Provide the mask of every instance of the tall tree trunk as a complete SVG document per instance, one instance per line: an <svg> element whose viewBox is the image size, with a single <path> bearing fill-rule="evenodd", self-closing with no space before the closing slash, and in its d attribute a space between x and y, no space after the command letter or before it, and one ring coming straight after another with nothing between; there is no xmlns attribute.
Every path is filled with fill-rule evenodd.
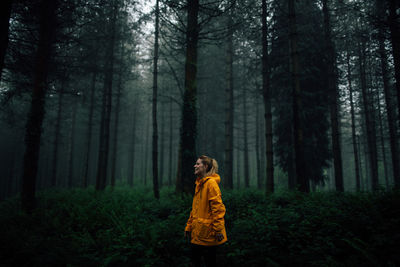
<svg viewBox="0 0 400 267"><path fill-rule="evenodd" d="M256 108L256 121L255 119L256 125L256 139L255 143L256 159L256 171L257 183L257 187L260 191L262 188L262 178L261 171L260 152L261 148L260 143L260 126L259 128L260 122L260 113L258 100L256 97L256 104L255 102ZM259 91L257 90L256 90L257 92Z"/></svg>
<svg viewBox="0 0 400 267"><path fill-rule="evenodd" d="M247 118L248 116L247 111L248 113L247 106L247 98L246 89L243 85L243 98L242 96L243 104L243 126L244 146L243 157L244 175L245 187L249 189L250 183L249 162L248 139L248 127Z"/></svg>
<svg viewBox="0 0 400 267"><path fill-rule="evenodd" d="M236 174L236 185L237 183L236 188L239 189L240 189L241 185L241 176L242 178L241 171L241 166L240 162L241 158L239 149L237 149L236 152L236 167L237 165Z"/></svg>
<svg viewBox="0 0 400 267"><path fill-rule="evenodd" d="M375 119L373 107L373 103L370 102L370 97L367 90L366 76L365 65L365 42L366 41L362 40L358 47L359 51L359 64L362 94L365 122L366 133L367 135L368 150L371 172L371 181L373 190L377 190L379 185L378 180L378 170L377 155L376 138Z"/></svg>
<svg viewBox="0 0 400 267"><path fill-rule="evenodd" d="M181 121L182 121L180 133L180 153L178 166L180 166L181 173L178 175L179 179L177 191L193 194L194 185L193 180L193 165L196 160L196 150L197 121L196 96L197 54L198 56L197 50L199 30L198 20L199 4L199 0L187 0L187 18L186 41L185 83L185 87Z"/></svg>
<svg viewBox="0 0 400 267"><path fill-rule="evenodd" d="M136 103L133 104L132 123L132 130L131 137L130 150L128 160L129 158L128 165L128 183L132 188L134 179L135 161L136 141L136 135L137 115L137 108L138 108Z"/></svg>
<svg viewBox="0 0 400 267"><path fill-rule="evenodd" d="M385 38L383 28L378 26L379 49L382 77L383 85L386 107L387 118L388 122L390 143L390 148L392 161L393 179L397 188L400 186L399 150L398 145L397 137L396 135L397 129L395 121L396 121L395 110L393 103L390 85L389 84L388 61L385 46ZM385 14L384 4L381 0L377 0L376 3L379 17ZM399 81L396 82L399 84ZM399 89L399 87L396 88Z"/></svg>
<svg viewBox="0 0 400 267"><path fill-rule="evenodd" d="M361 146L360 135L356 135L356 141L357 149L360 153L358 155L357 159L359 163L359 170L360 186L359 190L362 190L363 188L363 182L366 178L364 180L362 164L361 153ZM367 175L368 174L364 175L367 176ZM365 154L364 155L365 157Z"/></svg>
<svg viewBox="0 0 400 267"><path fill-rule="evenodd" d="M330 15L327 0L323 0L324 29L325 33L325 41L327 46L328 74L327 78L329 99L330 113L331 129L332 147L334 163L334 167L335 181L336 191L343 192L344 190L342 162L340 139L339 119L338 100L338 86L336 64L336 55L335 48L333 43L331 34Z"/></svg>
<svg viewBox="0 0 400 267"><path fill-rule="evenodd" d="M350 100L351 110L351 121L352 135L353 149L355 165L356 190L359 191L361 190L360 169L360 165L358 151L358 142L356 134L355 117L354 105L353 98L353 94L351 74L350 57L349 53L347 53L347 70L348 76L347 74L349 89Z"/></svg>
<svg viewBox="0 0 400 267"><path fill-rule="evenodd" d="M170 114L169 119L170 117L169 124L169 162L168 166L169 166L168 185L171 186L172 184L172 177L173 171L172 167L173 149L173 131L174 127L173 122L173 108L172 110L173 104L171 100L170 105L169 112Z"/></svg>
<svg viewBox="0 0 400 267"><path fill-rule="evenodd" d="M378 111L377 109L378 115L378 120L379 126L380 138L382 153L382 157L384 169L385 184L387 189L389 188L388 170L388 166L386 158L386 153L384 137L383 126L383 120L381 112L381 106L380 101L379 92L377 92L377 99Z"/></svg>
<svg viewBox="0 0 400 267"><path fill-rule="evenodd" d="M162 187L164 180L163 178L165 177L164 172L165 172L164 167L165 159L164 155L165 151L165 124L166 119L165 117L166 113L165 108L165 104L163 103L161 103L161 113L162 111L161 118L161 131L160 136L161 134L160 141L160 157L159 161L160 165L159 174L159 185Z"/></svg>
<svg viewBox="0 0 400 267"><path fill-rule="evenodd" d="M2 0L0 6L0 81L1 79L2 73L4 65L4 62L9 40L9 23L11 14L12 4L13 0Z"/></svg>
<svg viewBox="0 0 400 267"><path fill-rule="evenodd" d="M156 0L155 17L155 41L154 45L153 78L153 94L152 111L153 127L152 150L152 162L153 182L153 186L154 196L159 200L159 188L158 181L159 183L158 172L158 136L157 113L157 101L158 79L158 55L159 45L158 41L159 35L159 0Z"/></svg>
<svg viewBox="0 0 400 267"><path fill-rule="evenodd" d="M99 154L97 174L96 183L96 190L104 190L106 186L107 172L108 163L110 131L111 112L112 100L112 86L113 82L114 62L115 29L117 10L117 6L115 2L116 1L112 1L112 16L111 20L109 24L109 31L110 37L108 45L106 63L104 69L104 76L105 74L103 93L103 103L101 120Z"/></svg>
<svg viewBox="0 0 400 267"><path fill-rule="evenodd" d="M389 24L391 41L394 64L396 85L397 98L398 116L398 120L400 124L400 33L399 16L396 12L398 7L396 1L397 0L387 0L389 7ZM398 178L395 181L395 185L398 189L400 186L400 179L398 174L395 178Z"/></svg>
<svg viewBox="0 0 400 267"><path fill-rule="evenodd" d="M293 120L294 150L295 164L296 180L298 188L301 192L309 192L309 180L306 174L304 159L304 151L303 128L302 121L300 113L302 112L302 93L300 85L299 68L299 56L297 48L297 28L296 24L295 1L293 0L288 0L289 25L290 31L289 35L291 64L292 81L293 93L292 92L293 100Z"/></svg>
<svg viewBox="0 0 400 267"><path fill-rule="evenodd" d="M143 179L143 183L145 186L147 185L148 175L149 174L148 169L149 154L150 146L150 125L151 119L150 114L148 120L146 123L146 132L145 137L146 137L145 141L145 145L144 150L145 150L144 155L144 166L143 168L144 172Z"/></svg>
<svg viewBox="0 0 400 267"><path fill-rule="evenodd" d="M118 136L120 108L120 103L122 91L122 74L123 68L122 65L119 71L119 75L117 88L115 113L114 114L114 120L115 122L113 136L113 146L111 162L111 186L113 187L115 186L116 178L116 168L118 153ZM122 59L124 52L123 45L121 45L121 63L119 64L122 64Z"/></svg>
<svg viewBox="0 0 400 267"><path fill-rule="evenodd" d="M271 93L270 84L270 76L268 62L268 40L267 11L267 5L266 0L262 0L262 74L263 94L265 114L265 125L266 147L266 192L270 193L274 192L274 177L273 154L273 143L272 120ZM295 22L294 17L292 22L293 24L293 34L295 34ZM289 8L291 11L291 4L289 4ZM295 39L290 41L296 43ZM293 16L294 16L294 7L293 5ZM296 36L291 36L294 38ZM293 48L296 46L294 44Z"/></svg>
<svg viewBox="0 0 400 267"><path fill-rule="evenodd" d="M56 18L57 0L41 0L41 13L39 31L39 41L37 50L35 63L34 86L32 94L31 105L27 120L25 138L25 151L23 165L21 203L24 210L29 213L35 208L35 199L36 183L42 126L45 110L45 96L48 70L56 28Z"/></svg>
<svg viewBox="0 0 400 267"><path fill-rule="evenodd" d="M228 27L227 54L227 85L225 88L226 105L225 106L225 151L224 170L225 184L226 188L231 189L233 188L233 124L234 116L233 79L233 31L233 24L232 19L233 13L232 6L228 15Z"/></svg>
<svg viewBox="0 0 400 267"><path fill-rule="evenodd" d="M51 182L51 187L55 187L57 184L57 172L58 154L58 150L60 142L60 138L61 126L63 107L63 103L65 82L64 79L61 83L59 94L58 105L57 110L57 114L55 128L54 144L53 151L52 163Z"/></svg>
<svg viewBox="0 0 400 267"><path fill-rule="evenodd" d="M98 72L97 73L97 68L95 68L92 74L91 88L90 93L90 102L89 113L87 129L86 143L87 141L86 153L84 171L84 183L83 185L85 189L88 186L89 182L89 167L91 151L92 138L93 120L94 107L95 95L96 80Z"/></svg>
<svg viewBox="0 0 400 267"><path fill-rule="evenodd" d="M73 178L74 180L74 158L75 138L76 119L77 107L77 102L75 99L72 108L72 117L71 124L70 141L69 160L68 179L68 188L72 188L74 183Z"/></svg>

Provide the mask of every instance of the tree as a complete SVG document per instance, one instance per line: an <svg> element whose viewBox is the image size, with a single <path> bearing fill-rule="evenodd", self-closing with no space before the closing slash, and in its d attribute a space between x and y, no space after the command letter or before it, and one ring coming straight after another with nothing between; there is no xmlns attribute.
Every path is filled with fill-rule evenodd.
<svg viewBox="0 0 400 267"><path fill-rule="evenodd" d="M153 95L152 110L153 128L152 151L152 162L153 180L153 184L154 196L159 200L158 171L158 138L157 115L157 107L158 73L158 66L159 40L158 42L159 34L159 0L156 0L155 15L155 34L154 49L153 72Z"/></svg>
<svg viewBox="0 0 400 267"><path fill-rule="evenodd" d="M13 0L3 0L0 5L0 58L0 79L1 81L1 76L3 69L5 56L8 44L9 32L9 23L11 14L12 4Z"/></svg>
<svg viewBox="0 0 400 267"><path fill-rule="evenodd" d="M191 178L193 174L193 164L196 160L196 150L195 152L196 142L197 115L196 104L196 85L197 63L197 49L199 34L198 16L199 8L199 0L187 0L187 19L186 42L185 78L184 87L185 88L183 100L181 123L180 138L179 160L178 168L181 167L181 172L178 176L178 191L193 194L193 183Z"/></svg>
<svg viewBox="0 0 400 267"><path fill-rule="evenodd" d="M396 123L395 115L394 102L391 96L392 95L391 90L389 83L389 79L388 62L387 54L385 46L385 35L383 26L383 22L377 24L378 29L379 53L380 58L383 87L385 99L386 107L387 118L389 129L390 147L392 162L393 177L395 184L399 185L400 183L399 153L397 137L396 136ZM385 9L384 2L377 0L376 2L377 18L385 18ZM398 80L395 84L399 84ZM397 90L400 87L396 86ZM398 54L398 51L394 52Z"/></svg>
<svg viewBox="0 0 400 267"><path fill-rule="evenodd" d="M112 103L112 89L114 69L114 57L115 35L115 27L117 16L118 6L116 0L113 0L111 6L111 17L109 23L106 24L108 33L110 36L108 43L108 47L106 52L106 56L104 68L104 79L102 103L101 121L100 134L99 155L97 172L96 183L96 190L104 190L106 186L106 182L108 161L109 148L110 130L111 109Z"/></svg>
<svg viewBox="0 0 400 267"><path fill-rule="evenodd" d="M226 183L225 184L226 187L232 189L233 187L233 142L234 108L234 103L233 92L234 88L233 81L234 80L233 73L233 56L234 58L233 39L234 30L233 25L233 6L229 12L227 16L228 24L227 57L227 73L226 71L227 79L226 78L227 84L225 88L226 101L225 112L225 151L224 174Z"/></svg>
<svg viewBox="0 0 400 267"><path fill-rule="evenodd" d="M305 171L304 154L303 126L300 114L302 111L302 100L300 83L299 74L299 57L297 49L297 32L296 21L295 4L294 0L289 0L288 3L289 25L290 31L289 35L290 47L291 69L292 78L293 98L293 124L295 165L295 167L297 182L299 186L299 190L303 192L309 192L309 181Z"/></svg>
<svg viewBox="0 0 400 267"><path fill-rule="evenodd" d="M377 190L379 185L378 178L378 165L377 158L376 135L375 116L374 109L375 111L374 105L372 101L371 96L367 89L366 64L366 42L363 35L360 39L358 45L358 58L360 77L360 81L363 106L364 115L368 146L369 164L371 172L372 186L372 190Z"/></svg>
<svg viewBox="0 0 400 267"><path fill-rule="evenodd" d="M332 147L334 163L335 176L335 180L336 190L340 192L344 192L344 190L341 149L340 140L339 117L338 102L338 84L337 80L336 59L336 53L333 41L332 40L330 16L330 13L327 0L323 0L323 9L324 20L325 40L327 47L328 74L327 77L329 100L330 111L331 131Z"/></svg>
<svg viewBox="0 0 400 267"><path fill-rule="evenodd" d="M398 119L400 122L400 26L398 21L399 15L397 12L398 8L398 1L394 0L387 0L389 8L389 23L390 35L392 47L392 51L394 63L395 77L396 83L395 83L397 95ZM395 185L396 187L400 187L400 179L398 175L396 176Z"/></svg>
<svg viewBox="0 0 400 267"><path fill-rule="evenodd" d="M273 143L272 120L272 115L271 96L272 96L270 88L270 77L268 59L268 42L267 35L268 37L267 16L267 4L266 0L263 0L262 3L262 66L262 87L264 103L265 115L265 124L266 146L266 186L266 192L270 193L274 192L274 174L273 151Z"/></svg>
<svg viewBox="0 0 400 267"><path fill-rule="evenodd" d="M56 30L56 18L57 0L41 0L42 11L40 17L39 34L39 38L35 61L36 69L34 77L31 105L26 126L25 143L26 147L25 151L23 169L21 199L23 209L27 212L31 212L35 206L35 191L38 166L38 157L39 153L43 119L45 111L44 108L46 85L49 68L49 63Z"/></svg>

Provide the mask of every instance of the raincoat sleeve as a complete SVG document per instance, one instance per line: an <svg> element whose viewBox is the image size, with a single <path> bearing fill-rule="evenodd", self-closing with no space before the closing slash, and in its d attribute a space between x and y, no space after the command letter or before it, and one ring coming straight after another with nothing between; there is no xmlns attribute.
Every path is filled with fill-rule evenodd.
<svg viewBox="0 0 400 267"><path fill-rule="evenodd" d="M191 231L191 225L193 220L192 211L190 212L190 216L187 222L185 229L185 231Z"/></svg>
<svg viewBox="0 0 400 267"><path fill-rule="evenodd" d="M221 232L224 228L224 223L225 207L222 201L221 194L219 187L217 183L213 181L213 182L209 183L210 187L209 188L209 193L208 195L209 199L209 203L212 215L212 220L213 218L212 225L213 229L216 233Z"/></svg>

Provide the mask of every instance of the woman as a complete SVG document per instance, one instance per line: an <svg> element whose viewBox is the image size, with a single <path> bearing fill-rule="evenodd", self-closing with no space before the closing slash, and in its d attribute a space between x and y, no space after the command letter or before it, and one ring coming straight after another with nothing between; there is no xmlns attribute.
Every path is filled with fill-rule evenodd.
<svg viewBox="0 0 400 267"><path fill-rule="evenodd" d="M194 266L201 266L201 259L203 256L206 266L216 266L216 246L223 244L227 241L224 218L225 212L225 207L222 202L221 193L218 185L220 181L220 177L217 173L218 167L216 160L206 156L200 156L194 166L194 173L197 177L196 182L195 194L193 198L192 210L185 229L185 237L191 239L192 262Z"/></svg>

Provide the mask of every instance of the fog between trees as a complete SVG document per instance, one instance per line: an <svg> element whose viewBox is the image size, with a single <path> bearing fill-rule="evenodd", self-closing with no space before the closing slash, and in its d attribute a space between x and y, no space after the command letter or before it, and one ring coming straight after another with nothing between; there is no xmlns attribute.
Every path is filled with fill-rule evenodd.
<svg viewBox="0 0 400 267"><path fill-rule="evenodd" d="M207 154L219 162L223 189L256 187L270 193L282 189L349 191L387 189L399 186L398 132L399 122L400 74L399 1L330 1L326 0L286 1L236 1L162 0L152 3L126 0L60 1L38 1L8 0L1 3L2 16L1 35L1 78L0 145L1 199L21 193L27 210L35 206L33 201L36 190L94 186L99 192L107 186L148 186L153 188L156 198L159 187L172 186L179 192L193 192L193 165L198 155Z"/></svg>

